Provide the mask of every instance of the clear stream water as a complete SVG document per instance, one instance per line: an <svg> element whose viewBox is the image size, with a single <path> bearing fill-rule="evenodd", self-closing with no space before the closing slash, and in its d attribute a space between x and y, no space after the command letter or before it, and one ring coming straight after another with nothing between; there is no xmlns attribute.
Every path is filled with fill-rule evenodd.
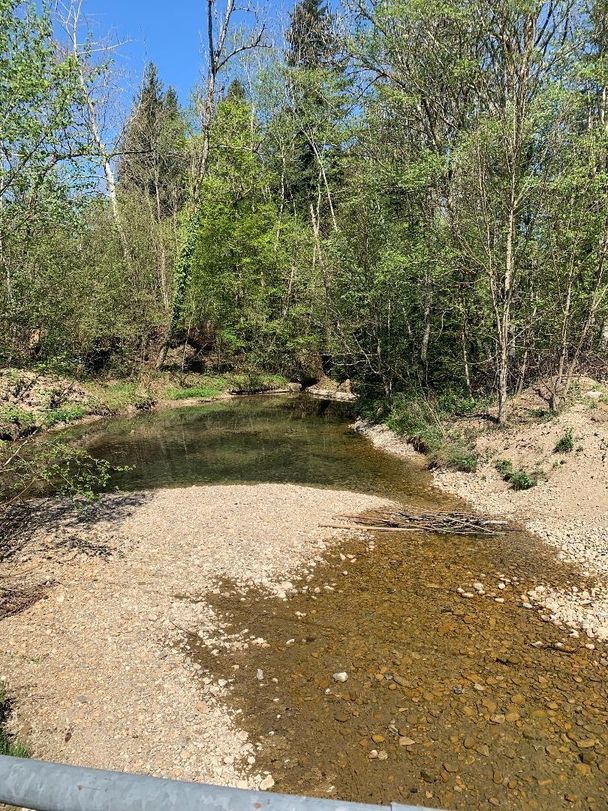
<svg viewBox="0 0 608 811"><path fill-rule="evenodd" d="M377 450L350 428L352 406L302 397L259 396L238 398L194 407L172 409L104 421L75 431L75 436L83 438L90 452L120 465L130 465L133 469L114 474L113 484L127 490L200 484L264 482L286 482L351 490L399 498L428 501L429 475Z"/></svg>
<svg viewBox="0 0 608 811"><path fill-rule="evenodd" d="M244 593L227 581L220 595L200 595L211 603L228 632L265 637L269 646L215 655L194 635L187 651L216 678L234 679L229 701L242 712L238 719L260 746L254 769L271 771L278 791L380 803L399 802L443 808L608 809L608 690L605 646L587 647L588 638L572 638L537 611L522 607L522 594L534 585L563 586L583 582L579 572L556 562L553 553L533 538L519 532L493 538L379 532L368 539L347 541L329 552L310 580L302 580L298 593L284 601L254 589ZM378 451L348 428L350 416L338 406L304 398L248 398L109 421L75 432L95 454L135 468L117 475L115 484L128 489L209 483L271 481L350 489L395 498L412 509L445 509L457 503L432 488L429 473ZM464 600L456 589L482 581L487 595ZM331 680L337 670L349 673L344 685Z"/></svg>

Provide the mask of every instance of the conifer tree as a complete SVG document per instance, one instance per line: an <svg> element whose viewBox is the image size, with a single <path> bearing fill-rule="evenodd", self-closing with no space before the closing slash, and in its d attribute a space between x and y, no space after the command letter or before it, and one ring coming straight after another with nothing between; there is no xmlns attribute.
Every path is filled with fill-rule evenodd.
<svg viewBox="0 0 608 811"><path fill-rule="evenodd" d="M332 17L326 4L320 0L300 0L296 5L290 15L290 27L285 36L289 45L287 53L287 62L289 66L312 69L332 66L337 50L337 40L334 30Z"/></svg>
<svg viewBox="0 0 608 811"><path fill-rule="evenodd" d="M159 220L176 209L183 195L182 189L185 184L185 126L179 109L177 95L172 87L164 91L155 64L149 63L145 72L142 87L127 125L121 144L121 158L118 169L120 188L125 191L137 191L147 195L155 201Z"/></svg>
<svg viewBox="0 0 608 811"><path fill-rule="evenodd" d="M286 58L294 127L292 172L288 183L297 209L308 219L311 203L316 204L320 188L324 190L322 196L335 224L330 180L335 171L338 148L335 125L342 111L340 96L343 89L343 74L336 60L338 42L334 27L334 19L326 4L320 0L299 0L290 16L290 26L286 34L288 46Z"/></svg>

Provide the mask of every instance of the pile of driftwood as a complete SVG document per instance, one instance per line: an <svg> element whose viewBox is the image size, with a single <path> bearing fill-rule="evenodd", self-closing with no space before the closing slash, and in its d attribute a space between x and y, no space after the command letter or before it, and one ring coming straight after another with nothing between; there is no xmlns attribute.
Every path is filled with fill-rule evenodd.
<svg viewBox="0 0 608 811"><path fill-rule="evenodd" d="M514 526L503 520L485 518L474 514L450 512L425 512L411 514L399 509L377 509L358 515L340 515L341 519L348 523L340 526L332 524L333 528L350 529L360 529L374 531L397 531L443 533L456 535L473 534L496 535L515 529Z"/></svg>

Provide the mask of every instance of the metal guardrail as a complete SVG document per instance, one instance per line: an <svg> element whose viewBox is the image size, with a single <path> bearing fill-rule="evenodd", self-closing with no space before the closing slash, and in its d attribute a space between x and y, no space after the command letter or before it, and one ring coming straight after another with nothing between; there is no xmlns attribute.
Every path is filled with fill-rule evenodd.
<svg viewBox="0 0 608 811"><path fill-rule="evenodd" d="M344 802L327 799L295 796L170 780L141 775L64 765L29 759L0 756L0 802L37 811L203 811L310 811L377 811L386 807L362 803ZM412 806L391 804L392 811L415 811Z"/></svg>

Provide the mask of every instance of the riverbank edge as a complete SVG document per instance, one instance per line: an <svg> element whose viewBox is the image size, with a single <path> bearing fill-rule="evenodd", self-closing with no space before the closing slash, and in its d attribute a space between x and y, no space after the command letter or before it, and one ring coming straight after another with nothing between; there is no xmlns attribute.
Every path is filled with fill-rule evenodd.
<svg viewBox="0 0 608 811"><path fill-rule="evenodd" d="M590 453L573 455L568 461L572 486L567 489L549 475L534 488L519 492L512 490L496 470L495 460L505 455L505 448L520 449L529 441L530 426L513 425L503 432L490 429L481 433L477 444L481 453L481 462L475 471L459 472L438 468L431 469L434 485L441 490L466 501L472 509L494 518L507 518L515 521L555 552L557 559L573 563L580 569L581 584L568 590L558 591L542 587L521 595L522 605L540 610L558 626L569 630L573 637L582 631L593 639L608 641L608 499L603 510L600 498L594 510L582 515L575 508L586 497L588 477L595 478L589 469L602 468L606 463L604 450L608 445L608 430L598 431L598 425L590 421L585 427L585 409L580 407L558 416L546 432L549 440L576 425L576 441L591 447ZM351 427L371 442L376 448L424 467L429 467L428 459L407 440L385 425L359 419ZM590 579L595 583L592 587L586 586Z"/></svg>
<svg viewBox="0 0 608 811"><path fill-rule="evenodd" d="M0 448L4 441L9 448L14 442L63 431L68 427L76 427L94 423L104 419L165 410L193 407L250 396L291 396L301 394L317 399L341 402L355 402L357 397L348 386L323 378L317 383L306 386L278 374L256 372L225 375L210 375L190 373L184 377L168 373L162 373L152 378L104 380L79 380L73 377L37 373L30 370L0 369Z"/></svg>

